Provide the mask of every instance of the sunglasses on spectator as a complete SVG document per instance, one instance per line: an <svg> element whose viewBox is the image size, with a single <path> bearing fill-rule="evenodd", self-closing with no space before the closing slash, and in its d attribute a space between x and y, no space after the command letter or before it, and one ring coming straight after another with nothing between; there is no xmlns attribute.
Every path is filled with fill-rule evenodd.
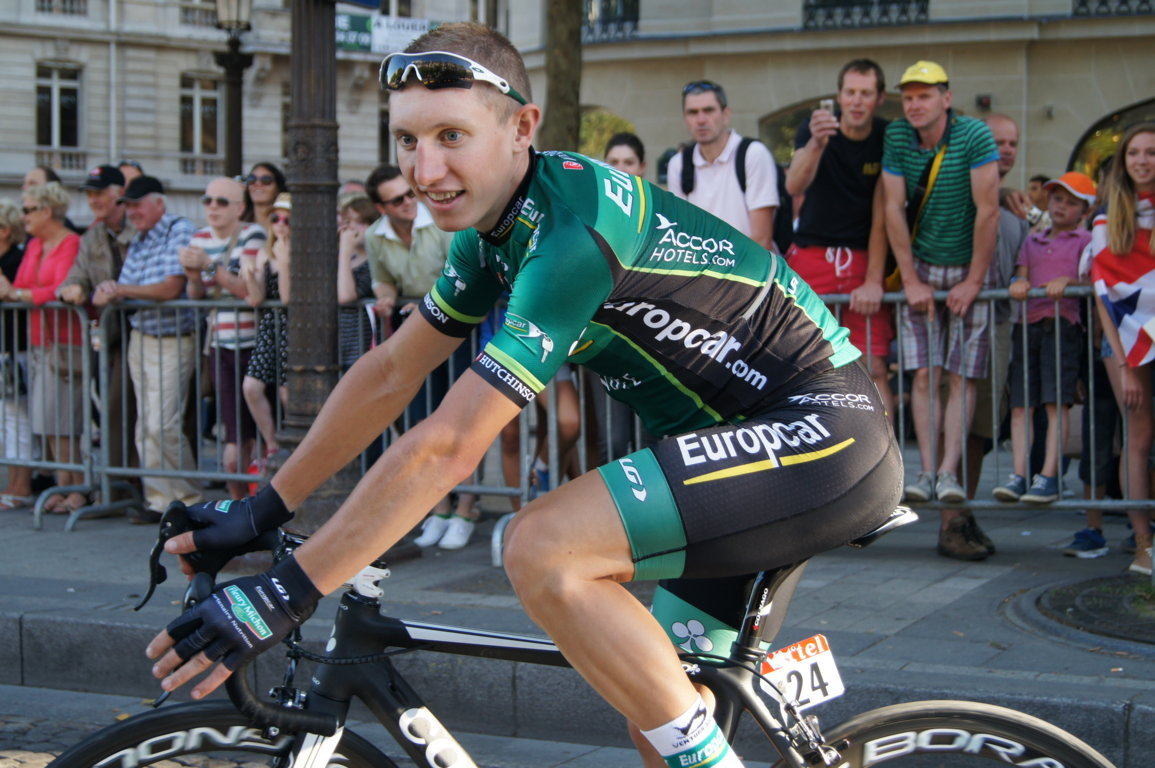
<svg viewBox="0 0 1155 768"><path fill-rule="evenodd" d="M693 81L685 85L682 90L683 100L689 95L706 92L713 92L718 100L719 106L724 110L727 106L727 99L724 89L719 85L711 81L705 80Z"/></svg>
<svg viewBox="0 0 1155 768"><path fill-rule="evenodd" d="M139 171L143 171L142 167L140 163L134 160L122 159L117 163L117 167L125 166L129 166L134 168Z"/></svg>
<svg viewBox="0 0 1155 768"><path fill-rule="evenodd" d="M431 51L418 53L394 53L387 56L382 63L380 71L380 81L383 87L389 90L400 90L412 76L425 87L432 90L447 88L471 89L475 82L480 81L494 85L502 93L509 96L521 104L527 104L527 100L506 81L478 63L457 54L441 51Z"/></svg>
<svg viewBox="0 0 1155 768"><path fill-rule="evenodd" d="M275 213L270 216L270 222L274 224L283 223L289 226L290 222L290 216L283 214L279 214Z"/></svg>
<svg viewBox="0 0 1155 768"><path fill-rule="evenodd" d="M246 184L252 184L271 185L276 182L276 178L271 174L267 174L255 175L251 174L243 178L243 179Z"/></svg>
<svg viewBox="0 0 1155 768"><path fill-rule="evenodd" d="M686 84L682 90L683 95L704 91L722 91L721 86L710 81L704 80L699 81L693 81Z"/></svg>
<svg viewBox="0 0 1155 768"><path fill-rule="evenodd" d="M29 215L34 212L42 209L45 206L39 205L35 206L23 206L22 211L24 215Z"/></svg>
<svg viewBox="0 0 1155 768"><path fill-rule="evenodd" d="M215 205L221 207L227 207L237 202L225 197L217 197L205 195L200 198L203 206L211 206Z"/></svg>
<svg viewBox="0 0 1155 768"><path fill-rule="evenodd" d="M415 197L415 194L413 190L407 190L409 191L390 199L382 201L385 206L390 206L395 207L400 205L406 201Z"/></svg>

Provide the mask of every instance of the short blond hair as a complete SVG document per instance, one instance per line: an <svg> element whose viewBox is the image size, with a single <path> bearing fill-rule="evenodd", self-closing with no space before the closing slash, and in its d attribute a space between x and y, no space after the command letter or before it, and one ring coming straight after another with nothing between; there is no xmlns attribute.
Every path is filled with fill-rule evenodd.
<svg viewBox="0 0 1155 768"><path fill-rule="evenodd" d="M24 198L32 200L40 206L49 208L52 212L53 218L59 221L65 221L70 201L70 196L60 183L50 182L44 185L37 185L30 187L22 193Z"/></svg>
<svg viewBox="0 0 1155 768"><path fill-rule="evenodd" d="M443 51L460 55L475 61L505 80L529 102L533 101L529 79L520 53L504 35L489 26L476 22L456 22L441 25L417 38L405 49L405 53L417 53L433 51ZM507 118L522 105L507 96L502 95L500 101L494 100L504 111ZM482 90L486 94L499 92L491 88Z"/></svg>
<svg viewBox="0 0 1155 768"><path fill-rule="evenodd" d="M4 244L7 248L24 241L26 235L22 221L22 212L20 206L14 201L8 198L1 198L0 203L0 228L9 229L8 242Z"/></svg>

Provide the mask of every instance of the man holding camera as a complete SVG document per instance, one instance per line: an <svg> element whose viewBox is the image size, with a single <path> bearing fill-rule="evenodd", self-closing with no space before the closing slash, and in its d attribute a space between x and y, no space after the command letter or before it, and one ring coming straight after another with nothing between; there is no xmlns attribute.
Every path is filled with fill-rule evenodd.
<svg viewBox="0 0 1155 768"><path fill-rule="evenodd" d="M857 59L845 64L838 76L837 112L832 100L824 100L797 132L793 159L786 175L786 189L795 200L806 199L799 215L794 241L785 257L793 269L818 293L850 294L850 304L830 308L850 331L850 341L863 353L888 413L894 412L887 374L886 361L894 331L892 309L881 305L887 244L880 174L887 121L874 114L885 98L885 79L880 65L868 59Z"/></svg>

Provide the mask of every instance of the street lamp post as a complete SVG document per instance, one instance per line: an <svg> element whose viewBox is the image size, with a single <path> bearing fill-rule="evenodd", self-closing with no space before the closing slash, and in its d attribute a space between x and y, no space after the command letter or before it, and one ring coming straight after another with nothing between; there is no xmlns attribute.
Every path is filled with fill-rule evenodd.
<svg viewBox="0 0 1155 768"><path fill-rule="evenodd" d="M240 33L251 29L251 16L252 0L216 0L218 27L229 32L227 52L214 54L215 63L224 69L226 89L226 124L224 173L231 176L240 176L242 172L243 137L242 96L243 73L253 62L253 55L240 53Z"/></svg>
<svg viewBox="0 0 1155 768"><path fill-rule="evenodd" d="M287 178L293 206L293 234L290 245L290 281L293 286L307 286L307 290L292 290L288 313L288 361L286 371L288 402L277 442L291 450L298 446L338 379L336 272L332 260L337 247L336 200L338 161L338 124L336 118L336 71L335 6L332 0L292 0L290 103ZM351 490L357 479L351 466L333 476L297 510L293 526L310 532L330 517Z"/></svg>

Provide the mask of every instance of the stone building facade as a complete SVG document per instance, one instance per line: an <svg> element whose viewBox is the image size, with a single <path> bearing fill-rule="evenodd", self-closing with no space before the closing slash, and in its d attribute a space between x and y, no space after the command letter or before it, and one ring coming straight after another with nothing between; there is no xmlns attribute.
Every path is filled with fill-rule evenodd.
<svg viewBox="0 0 1155 768"><path fill-rule="evenodd" d="M908 64L923 58L938 60L950 72L956 107L978 117L990 111L1008 114L1022 125L1023 140L1013 182L1020 185L1033 173L1056 175L1068 167L1080 146L1089 162L1108 150L1117 125L1155 114L1155 14L1151 3L1129 0L785 0L762 4L739 0L583 0L587 18L581 91L583 106L603 108L633 123L654 159L687 137L680 115L680 87L689 80L712 79L727 87L736 131L766 139L781 160L788 160L791 132L819 99L832 93L840 64L863 55L879 61L892 84ZM212 53L224 49L225 33L215 27L214 3L189 0L8 0L0 12L0 196L17 195L22 174L37 162L53 166L68 183L77 182L91 165L132 158L170 186L177 209L199 218L195 201L209 176L221 172L224 148L224 85ZM256 58L243 77L244 167L265 159L283 164L290 69L289 0L254 0L252 30L243 34L243 50ZM375 82L381 53L354 42L338 51L339 179L361 178L392 151L382 125L388 110ZM546 3L541 0L382 0L381 10L394 17L439 21L490 17L525 53L537 97L544 98ZM338 4L343 24L374 24L370 8ZM79 222L87 215L82 199L73 206ZM891 86L891 108L897 110L897 95Z"/></svg>

